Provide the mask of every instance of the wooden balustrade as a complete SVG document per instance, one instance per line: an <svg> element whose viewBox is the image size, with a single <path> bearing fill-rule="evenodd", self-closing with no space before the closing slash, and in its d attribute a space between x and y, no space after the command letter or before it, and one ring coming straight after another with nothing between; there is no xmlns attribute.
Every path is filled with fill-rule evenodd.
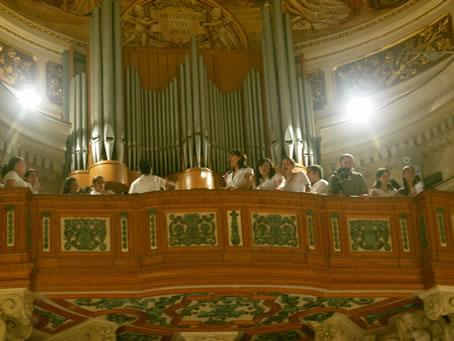
<svg viewBox="0 0 454 341"><path fill-rule="evenodd" d="M156 192L138 195L89 196L75 195L31 195L28 189L0 189L0 288L29 286L33 290L43 292L115 290L138 291L179 286L212 285L269 285L311 287L323 290L392 290L402 295L438 285L454 285L451 268L454 262L454 193L425 191L414 198L342 198L301 193L207 190Z"/></svg>

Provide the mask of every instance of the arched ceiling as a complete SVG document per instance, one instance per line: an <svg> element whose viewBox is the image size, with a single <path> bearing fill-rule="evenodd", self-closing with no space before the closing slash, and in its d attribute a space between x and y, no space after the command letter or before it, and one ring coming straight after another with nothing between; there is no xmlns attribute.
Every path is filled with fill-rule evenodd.
<svg viewBox="0 0 454 341"><path fill-rule="evenodd" d="M292 24L296 43L315 39L352 28L388 14L391 12L404 10L411 11L412 5L422 0L285 0L284 7L292 14ZM101 5L102 0L0 0L0 3L35 23L78 40L88 41L88 16L92 7ZM266 2L263 0L217 0L218 5L230 12L239 23L246 34L250 48L260 48L260 33L262 29L261 6ZM138 0L121 0L121 6L123 12L132 6Z"/></svg>

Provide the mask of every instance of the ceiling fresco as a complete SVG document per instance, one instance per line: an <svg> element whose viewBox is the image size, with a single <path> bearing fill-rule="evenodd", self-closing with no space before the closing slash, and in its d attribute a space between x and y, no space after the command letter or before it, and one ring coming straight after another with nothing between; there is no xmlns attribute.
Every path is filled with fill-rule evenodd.
<svg viewBox="0 0 454 341"><path fill-rule="evenodd" d="M389 12L400 6L409 6L422 0L285 0L283 7L291 14L295 43L314 39L348 29L372 20ZM0 0L0 3L35 23L73 38L84 41L88 41L88 17L93 6L101 6L101 0ZM261 8L265 2L264 0L216 0L217 5L230 13L243 29L248 39L248 47L253 48L260 48L260 34L262 29ZM120 0L123 14L135 4L138 0Z"/></svg>

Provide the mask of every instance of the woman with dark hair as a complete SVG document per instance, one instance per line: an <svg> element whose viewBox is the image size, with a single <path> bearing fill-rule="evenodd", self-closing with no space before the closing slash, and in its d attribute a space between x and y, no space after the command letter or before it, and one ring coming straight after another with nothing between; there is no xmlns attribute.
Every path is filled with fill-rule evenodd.
<svg viewBox="0 0 454 341"><path fill-rule="evenodd" d="M64 194L80 194L79 191L79 185L77 179L72 177L68 177L64 180L61 193Z"/></svg>
<svg viewBox="0 0 454 341"><path fill-rule="evenodd" d="M370 191L370 196L385 197L390 197L395 196L399 192L395 189L394 189L390 182L390 173L388 169L384 168L379 168L376 172L376 181L371 190Z"/></svg>
<svg viewBox="0 0 454 341"><path fill-rule="evenodd" d="M254 182L253 180L254 185L254 189L261 190L280 190L284 187L285 183L285 179L281 174L276 172L272 163L270 159L265 158L259 160L257 165L255 169Z"/></svg>
<svg viewBox="0 0 454 341"><path fill-rule="evenodd" d="M403 168L402 173L403 187L399 189L399 194L405 196L414 196L423 190L424 185L420 178L416 173L415 168L408 165Z"/></svg>
<svg viewBox="0 0 454 341"><path fill-rule="evenodd" d="M26 171L27 166L24 159L18 156L13 156L9 161L6 167L2 168L2 175L4 179L5 185L6 188L15 187L27 187L28 189L28 184L22 178Z"/></svg>
<svg viewBox="0 0 454 341"><path fill-rule="evenodd" d="M140 175L131 185L129 190L129 194L139 193L143 193L155 191L166 190L167 180L152 174L152 170L151 163L147 160L140 160L139 165Z"/></svg>
<svg viewBox="0 0 454 341"><path fill-rule="evenodd" d="M250 187L250 183L251 179L254 174L253 169L247 166L247 156L243 153L239 151L232 151L229 156L229 161L231 168L224 176L224 179L226 183L226 189L232 190L239 189L246 189Z"/></svg>
<svg viewBox="0 0 454 341"><path fill-rule="evenodd" d="M284 191L295 192L310 192L310 184L309 180L307 176L304 172L295 172L293 171L295 167L296 163L291 157L286 157L281 160L281 170L285 178L286 183L283 189Z"/></svg>
<svg viewBox="0 0 454 341"><path fill-rule="evenodd" d="M33 194L37 194L39 193L40 185L38 177L39 177L38 171L35 169L28 169L25 173L24 178L29 188Z"/></svg>

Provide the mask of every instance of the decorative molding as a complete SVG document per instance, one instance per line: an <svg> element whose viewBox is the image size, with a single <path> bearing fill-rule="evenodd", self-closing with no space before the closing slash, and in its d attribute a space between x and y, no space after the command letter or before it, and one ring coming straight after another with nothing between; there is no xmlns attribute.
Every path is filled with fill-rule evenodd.
<svg viewBox="0 0 454 341"><path fill-rule="evenodd" d="M50 231L51 217L51 213L47 211L43 211L41 215L42 217L42 244L43 242L42 248L43 252L50 252L51 248L51 235Z"/></svg>
<svg viewBox="0 0 454 341"><path fill-rule="evenodd" d="M6 239L7 243L6 246L9 247L14 247L15 245L15 208L13 205L9 205L6 209L6 223L7 227L6 232L7 232Z"/></svg>
<svg viewBox="0 0 454 341"><path fill-rule="evenodd" d="M361 329L346 317L340 314L336 313L335 315L324 322L320 324L318 323L313 323L315 331L315 341L358 341L362 340L364 334Z"/></svg>
<svg viewBox="0 0 454 341"><path fill-rule="evenodd" d="M333 248L334 252L340 252L341 250L340 236L339 225L339 215L336 213L331 213L330 218L331 216L331 222L333 241Z"/></svg>
<svg viewBox="0 0 454 341"><path fill-rule="evenodd" d="M176 333L172 338L173 341L240 341L241 337L243 334L242 332L234 331L205 331L201 332L184 332Z"/></svg>
<svg viewBox="0 0 454 341"><path fill-rule="evenodd" d="M336 84L336 91L339 98L344 98L359 91L375 91L394 86L410 79L450 57L450 54L442 54L435 60L430 60L428 52L450 50L454 43L454 35L452 29L452 20L450 14L446 14L435 20L423 28L377 52L373 52L365 56L355 60L336 65L333 70L335 74Z"/></svg>
<svg viewBox="0 0 454 341"><path fill-rule="evenodd" d="M402 245L403 252L410 252L410 247L408 231L408 215L403 213L399 216L400 227L401 231Z"/></svg>
<svg viewBox="0 0 454 341"><path fill-rule="evenodd" d="M168 247L172 248L177 247L211 246L218 246L218 238L216 218L216 212L198 212L196 213L171 213L167 214L167 221Z"/></svg>
<svg viewBox="0 0 454 341"><path fill-rule="evenodd" d="M440 243L441 247L447 247L447 241L446 230L444 222L444 215L445 209L441 208L437 208L437 215L436 213L438 225L440 238Z"/></svg>
<svg viewBox="0 0 454 341"><path fill-rule="evenodd" d="M93 319L63 331L54 336L50 337L45 340L52 341L82 340L94 340L113 341L117 341L116 335L116 331L119 326L114 323L109 322L100 320Z"/></svg>
<svg viewBox="0 0 454 341"><path fill-rule="evenodd" d="M83 42L72 39L68 37L47 29L41 26L35 24L5 7L0 4L0 11L9 16L15 19L28 27L38 31L58 40L64 41L66 43L84 48L85 48L87 44ZM62 54L56 51L58 54Z"/></svg>
<svg viewBox="0 0 454 341"><path fill-rule="evenodd" d="M156 218L156 210L154 209L150 209L148 210L149 220L150 242L150 249L153 250L157 249L157 237Z"/></svg>
<svg viewBox="0 0 454 341"><path fill-rule="evenodd" d="M313 224L313 211L311 210L307 210L306 213L307 223L308 233L307 237L308 239L309 249L314 251L315 247L314 229Z"/></svg>
<svg viewBox="0 0 454 341"><path fill-rule="evenodd" d="M389 220L387 219L348 219L349 236L350 244L350 250L356 252L392 252L392 241Z"/></svg>
<svg viewBox="0 0 454 341"><path fill-rule="evenodd" d="M120 219L121 239L121 252L128 252L129 250L129 243L128 218L128 213L126 212L121 212L120 215Z"/></svg>
<svg viewBox="0 0 454 341"><path fill-rule="evenodd" d="M228 228L229 246L243 246L242 232L241 211L239 210L228 210L227 213L227 224Z"/></svg>
<svg viewBox="0 0 454 341"><path fill-rule="evenodd" d="M34 295L27 289L2 289L0 292L0 338L3 340L21 340L28 339L32 332L33 328L32 316Z"/></svg>
<svg viewBox="0 0 454 341"><path fill-rule="evenodd" d="M299 247L299 242L297 218L296 215L288 214L279 214L257 213L251 213L252 230L253 238L253 246L284 247L290 247L294 248Z"/></svg>
<svg viewBox="0 0 454 341"><path fill-rule="evenodd" d="M110 219L101 217L61 217L61 251L66 252L110 252L111 248L111 242Z"/></svg>
<svg viewBox="0 0 454 341"><path fill-rule="evenodd" d="M32 312L36 314L44 317L47 319L48 323L50 329L56 329L68 321L69 321L69 318L62 316L59 315L55 313L47 311L41 309L36 306L35 305Z"/></svg>

